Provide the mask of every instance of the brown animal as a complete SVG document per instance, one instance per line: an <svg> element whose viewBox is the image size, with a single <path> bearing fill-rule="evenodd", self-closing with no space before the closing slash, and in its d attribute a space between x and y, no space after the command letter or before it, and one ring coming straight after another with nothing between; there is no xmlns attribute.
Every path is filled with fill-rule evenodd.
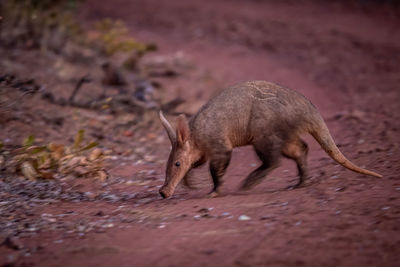
<svg viewBox="0 0 400 267"><path fill-rule="evenodd" d="M214 186L210 194L215 197L219 194L222 178L230 161L233 148L246 145L252 145L256 153L262 162L261 166L249 174L240 187L245 190L259 183L272 170L278 166L281 155L294 160L296 162L300 179L294 187L299 187L307 176L307 158L308 146L299 136L304 133L309 133L315 138L328 155L344 167L356 172L377 177L382 177L380 174L360 168L348 160L339 150L334 142L324 121L312 103L303 96L297 92L265 81L253 81L240 84L226 89L201 108L199 112L188 122L184 115L179 115L175 131L160 110L160 118L172 144L172 149L167 164L165 184L159 190L162 197L166 198L172 195L177 185L188 173L192 169L210 161L210 170Z"/></svg>

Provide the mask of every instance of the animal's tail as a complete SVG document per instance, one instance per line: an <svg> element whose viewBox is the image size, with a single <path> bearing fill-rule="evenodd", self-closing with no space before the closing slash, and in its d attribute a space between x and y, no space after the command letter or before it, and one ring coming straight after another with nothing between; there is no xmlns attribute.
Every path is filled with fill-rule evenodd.
<svg viewBox="0 0 400 267"><path fill-rule="evenodd" d="M321 116L318 113L316 120L312 127L309 129L309 133L313 136L330 157L340 164L346 168L359 173L373 176L381 178L383 176L378 173L361 168L354 164L344 156L338 148L333 139L326 125Z"/></svg>

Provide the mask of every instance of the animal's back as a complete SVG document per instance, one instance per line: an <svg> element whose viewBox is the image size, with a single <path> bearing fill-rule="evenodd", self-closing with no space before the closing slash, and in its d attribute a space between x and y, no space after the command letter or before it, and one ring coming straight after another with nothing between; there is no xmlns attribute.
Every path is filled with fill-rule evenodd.
<svg viewBox="0 0 400 267"><path fill-rule="evenodd" d="M194 138L200 143L207 143L211 142L213 146L217 142L231 143L232 147L250 144L255 137L264 136L268 137L272 134L276 134L285 135L299 131L307 125L307 121L316 113L315 109L309 101L302 95L292 90L264 81L253 81L239 84L225 89L218 95L201 108L191 121L192 132L195 134Z"/></svg>

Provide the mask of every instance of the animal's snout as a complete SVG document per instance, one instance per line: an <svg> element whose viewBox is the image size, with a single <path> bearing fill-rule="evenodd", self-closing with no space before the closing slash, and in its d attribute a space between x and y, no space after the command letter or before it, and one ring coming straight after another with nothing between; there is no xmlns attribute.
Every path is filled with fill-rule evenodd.
<svg viewBox="0 0 400 267"><path fill-rule="evenodd" d="M159 191L160 195L164 198L168 198L171 194L169 192L165 187L161 187Z"/></svg>
<svg viewBox="0 0 400 267"><path fill-rule="evenodd" d="M166 196L164 192L160 190L159 192L162 197L165 198L166 198Z"/></svg>

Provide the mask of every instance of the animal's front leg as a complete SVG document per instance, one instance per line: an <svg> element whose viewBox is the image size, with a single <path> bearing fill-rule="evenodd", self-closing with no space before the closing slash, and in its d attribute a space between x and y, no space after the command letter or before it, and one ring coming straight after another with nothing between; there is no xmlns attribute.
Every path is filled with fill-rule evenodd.
<svg viewBox="0 0 400 267"><path fill-rule="evenodd" d="M197 189L197 187L193 184L191 180L192 180L192 170L191 170L184 176L183 181L183 185L189 188L190 189ZM202 166L207 161L206 157L203 156L197 161L193 164L192 169L198 168Z"/></svg>
<svg viewBox="0 0 400 267"><path fill-rule="evenodd" d="M191 180L192 180L192 170L190 171L186 174L182 180L183 185L190 189L197 189L197 187L193 184Z"/></svg>
<svg viewBox="0 0 400 267"><path fill-rule="evenodd" d="M220 152L216 155L210 160L210 170L214 185L212 191L209 193L210 197L217 197L220 193L220 188L223 182L222 178L225 173L230 161L231 157L231 152L233 151L226 151L224 152Z"/></svg>

